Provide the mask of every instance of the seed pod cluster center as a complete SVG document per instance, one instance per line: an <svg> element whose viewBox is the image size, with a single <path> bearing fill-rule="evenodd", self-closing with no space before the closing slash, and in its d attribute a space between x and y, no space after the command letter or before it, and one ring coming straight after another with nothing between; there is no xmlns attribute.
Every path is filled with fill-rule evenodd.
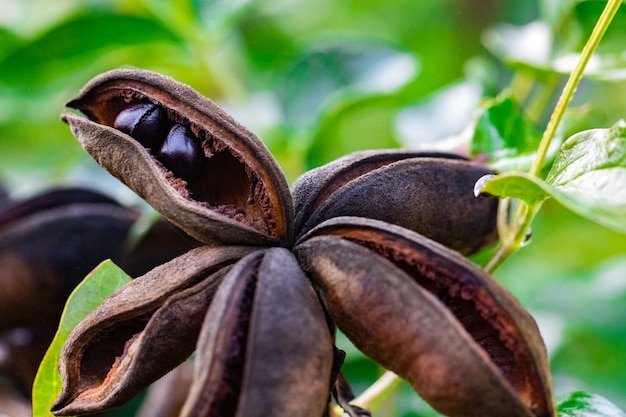
<svg viewBox="0 0 626 417"><path fill-rule="evenodd" d="M492 171L461 156L446 153L403 150L378 150L352 153L304 174L289 187L282 170L262 141L209 100L183 84L150 71L116 70L94 78L69 105L88 116L63 115L86 152L169 220L204 245L136 279L105 301L72 332L59 363L65 386L52 411L59 416L103 410L125 402L196 348L193 379L180 413L182 417L274 415L318 417L330 414L331 397L353 417L367 412L349 404L354 396L342 384L341 367L344 355L333 346L337 327L368 357L403 378L436 410L451 417L555 417L547 353L534 320L504 287L465 257L496 243L498 199L472 194L475 181ZM132 328L119 312L142 319L145 311L152 311L149 319ZM98 361L97 346L111 346L103 361ZM163 284L172 285L166 296L161 293ZM80 383L94 375L94 384ZM182 338L168 336L174 328ZM151 309L139 311L142 303ZM212 272L211 265L224 267Z"/></svg>

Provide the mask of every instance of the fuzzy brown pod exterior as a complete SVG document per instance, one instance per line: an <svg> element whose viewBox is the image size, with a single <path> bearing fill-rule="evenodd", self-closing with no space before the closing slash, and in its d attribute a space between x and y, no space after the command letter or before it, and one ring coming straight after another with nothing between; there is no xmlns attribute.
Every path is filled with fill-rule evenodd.
<svg viewBox="0 0 626 417"><path fill-rule="evenodd" d="M555 416L551 380L546 350L534 320L509 293L481 269L449 249L409 230L378 221L358 218L335 218L314 228L295 249L304 270L310 274L332 318L359 349L379 363L406 379L425 400L444 415L457 416L507 415L512 416Z"/></svg>
<svg viewBox="0 0 626 417"><path fill-rule="evenodd" d="M341 361L333 348L335 324L340 327L366 355L407 379L424 399L446 415L461 417L478 415L553 416L551 383L543 341L533 319L506 290L464 257L495 243L497 199L473 196L473 184L489 170L455 154L389 150L357 152L304 174L290 188L276 161L260 140L216 105L190 88L162 75L140 70L116 70L94 78L69 105L88 117L69 113L62 116L86 151L101 165L137 193L165 217L206 246L195 249L133 281L111 297L71 333L59 363L65 386L53 410L56 415L81 414L105 409L125 401L197 349L194 376L182 416L326 415ZM165 325L178 329L175 340L166 336ZM177 357L160 366L165 354L175 350ZM180 310L193 312L194 319L184 323ZM138 360L151 366L143 373L136 365ZM98 353L98 345L108 346L106 354Z"/></svg>

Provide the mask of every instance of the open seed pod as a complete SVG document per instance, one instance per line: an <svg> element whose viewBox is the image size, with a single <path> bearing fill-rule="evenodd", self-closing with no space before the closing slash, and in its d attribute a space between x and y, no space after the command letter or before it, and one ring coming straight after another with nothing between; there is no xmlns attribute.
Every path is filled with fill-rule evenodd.
<svg viewBox="0 0 626 417"><path fill-rule="evenodd" d="M217 248L201 247L156 268L145 275L132 281L110 296L75 328L66 342L60 355L59 368L64 388L51 409L55 415L69 415L88 413L123 404L150 384L183 361L193 352L201 323L219 283L231 264L253 249L242 247L229 247Z"/></svg>
<svg viewBox="0 0 626 417"><path fill-rule="evenodd" d="M181 415L185 417L216 416L227 417L242 416L302 416L321 417L328 403L331 368L333 361L333 344L323 311L315 294L292 254L286 250L277 248L256 252L243 259L231 270L221 286L206 316L199 342L194 381Z"/></svg>
<svg viewBox="0 0 626 417"><path fill-rule="evenodd" d="M64 388L52 411L58 415L91 413L120 404L185 358L197 344L194 377L182 413L183 417L272 415L326 416L330 391L351 416L368 414L348 403L352 395L337 382L342 357L333 346L334 321L368 356L404 377L436 408L455 417L479 415L554 416L544 347L534 322L512 297L481 270L461 257L494 242L496 235L496 198L473 197L474 181L489 171L455 155L406 151L372 151L352 154L302 176L293 186L295 209L283 175L261 142L212 103L188 87L147 71L117 70L95 78L69 106L82 111L88 118L66 113L63 117L88 153L168 219L205 245L135 280L110 297L69 336L60 363ZM328 311L324 311L302 270L307 271Z"/></svg>
<svg viewBox="0 0 626 417"><path fill-rule="evenodd" d="M368 219L356 218L336 218L320 225L311 231L295 249L303 269L310 274L333 320L358 348L377 362L408 380L418 393L437 410L450 417L491 416L533 416L546 417L555 415L547 354L537 326L532 318L511 295L485 272L455 252L407 229Z"/></svg>
<svg viewBox="0 0 626 417"><path fill-rule="evenodd" d="M189 87L159 74L140 70L114 70L94 78L68 106L82 111L89 119L72 114L63 114L63 120L67 122L85 150L102 166L132 189L168 219L204 244L289 245L293 238L293 208L286 180L274 159L259 139L213 103Z"/></svg>
<svg viewBox="0 0 626 417"><path fill-rule="evenodd" d="M466 255L479 251L497 240L496 215L498 199L494 198L476 198L473 194L473 186L477 179L492 172L482 166L472 163L457 155L448 153L415 152L403 150L358 152L348 155L303 175L295 182L292 188L296 210L296 229L300 236L323 221L339 216L356 216L381 220L413 230Z"/></svg>

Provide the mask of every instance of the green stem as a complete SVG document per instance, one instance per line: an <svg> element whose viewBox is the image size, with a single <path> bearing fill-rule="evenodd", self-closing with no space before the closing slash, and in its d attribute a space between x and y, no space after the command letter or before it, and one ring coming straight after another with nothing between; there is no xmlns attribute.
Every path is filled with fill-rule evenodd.
<svg viewBox="0 0 626 417"><path fill-rule="evenodd" d="M522 247L524 243L528 238L528 232L532 221L540 206L536 206L532 212L525 203L518 201L514 212L512 228L507 225L505 231L499 234L506 236L497 247L496 251L484 268L487 272L491 273L512 254ZM508 214L509 206L511 200L507 198L503 200L499 208L499 228L501 230L501 219ZM504 211L507 214L501 215L500 213ZM515 219L521 219L518 223Z"/></svg>
<svg viewBox="0 0 626 417"><path fill-rule="evenodd" d="M578 62L569 77L549 121L538 148L536 156L528 173L534 176L539 176L544 163L551 142L570 102L582 78L585 68L600 42L623 0L609 0L580 55ZM496 251L485 267L489 272L493 272L499 265L522 246L531 223L540 206L533 207L532 211L524 202L518 202L510 223L507 227L499 227L501 242Z"/></svg>
<svg viewBox="0 0 626 417"><path fill-rule="evenodd" d="M397 375L390 371L386 371L379 379L359 396L352 401L353 404L363 408L366 408L373 412L378 408L388 395L392 393L401 381Z"/></svg>
<svg viewBox="0 0 626 417"><path fill-rule="evenodd" d="M587 64L600 42L621 4L623 0L609 0L596 24L592 33L582 51L576 66L570 75L550 119L539 146L536 157L529 171L531 175L538 176L543 166L547 153L550 144L570 102L582 77Z"/></svg>
<svg viewBox="0 0 626 417"><path fill-rule="evenodd" d="M513 249L511 245L498 244L496 251L493 256L492 256L484 267L485 271L491 274L498 267L513 253Z"/></svg>
<svg viewBox="0 0 626 417"><path fill-rule="evenodd" d="M351 404L368 409L373 413L378 409L389 395L392 394L401 381L397 375L390 371L386 371L379 379L360 395L351 402ZM340 406L336 406L331 409L331 417L339 417L345 414Z"/></svg>
<svg viewBox="0 0 626 417"><path fill-rule="evenodd" d="M510 89L516 102L522 104L527 99L534 84L534 80L530 77L524 73L518 71L517 73L516 71L510 84Z"/></svg>

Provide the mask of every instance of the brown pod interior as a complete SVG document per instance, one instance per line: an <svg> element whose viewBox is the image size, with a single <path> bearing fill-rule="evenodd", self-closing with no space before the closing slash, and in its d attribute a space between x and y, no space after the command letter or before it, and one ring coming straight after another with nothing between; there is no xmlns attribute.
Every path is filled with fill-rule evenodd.
<svg viewBox="0 0 626 417"><path fill-rule="evenodd" d="M183 361L193 352L204 316L223 277L235 261L250 252L250 248L240 247L215 248L201 247L191 251L131 281L108 297L92 312L74 328L64 345L59 361L59 369L63 382L62 390L52 409L55 415L71 415L95 412L123 404L150 384Z"/></svg>
<svg viewBox="0 0 626 417"><path fill-rule="evenodd" d="M352 223L351 217L333 219L315 229L307 237L314 235L334 235L361 245L384 257L407 274L424 289L433 295L450 311L476 343L482 348L517 393L522 403L538 416L548 416L551 405L549 395L551 389L548 366L542 341L533 319L509 294L485 273L458 254L423 237L394 226L374 221L360 219Z"/></svg>
<svg viewBox="0 0 626 417"><path fill-rule="evenodd" d="M179 155L175 166L194 164L194 172L182 178L176 176L176 170L172 168L172 162L167 163L157 149L146 148L163 169L171 183L182 196L189 198L218 213L274 236L278 235L271 208L268 204L267 192L261 179L251 167L247 165L243 157L217 137L173 110L165 108L162 104L131 90L118 88L108 90L100 96L96 106L74 101L67 106L79 108L93 121L114 128L115 120L122 111L138 103L151 103L164 109L163 114L168 120L163 124L166 128L159 132L162 137L153 141L163 145L171 129L181 126L191 134L184 136L193 142L190 153L186 155ZM203 159L201 163L195 162L199 158Z"/></svg>
<svg viewBox="0 0 626 417"><path fill-rule="evenodd" d="M314 291L291 253L283 249L273 248L254 253L239 261L224 279L206 316L198 342L194 381L182 413L183 417L221 417L259 415L278 415L321 416L327 404L330 390L330 376L333 357L332 340L325 316Z"/></svg>
<svg viewBox="0 0 626 417"><path fill-rule="evenodd" d="M53 406L52 411L58 415L69 415L94 411L123 404L161 376L181 363L193 352L199 331L199 326L217 287L216 283L209 279L201 281L189 288L183 289L166 301L163 305L152 308L145 312L137 311L134 316L125 319L119 318L107 327L102 326L95 334L87 337L79 355L78 372L75 388L69 396ZM219 271L215 276L221 275L226 271Z"/></svg>
<svg viewBox="0 0 626 417"><path fill-rule="evenodd" d="M270 155L256 136L239 125L218 107L188 87L160 75L142 71L124 73L116 71L94 80L78 98L69 102L67 106L79 110L96 123L117 129L120 133L131 137L144 147L161 169L165 178L180 195L211 210L270 236L291 240L291 224L282 219L292 216L291 209L283 207L287 193L274 190L284 184L274 185L276 178L282 174ZM120 114L140 105L145 105L146 116L130 126L116 126L116 120ZM157 107L159 111L155 112L150 109ZM147 138L143 135L160 136Z"/></svg>

